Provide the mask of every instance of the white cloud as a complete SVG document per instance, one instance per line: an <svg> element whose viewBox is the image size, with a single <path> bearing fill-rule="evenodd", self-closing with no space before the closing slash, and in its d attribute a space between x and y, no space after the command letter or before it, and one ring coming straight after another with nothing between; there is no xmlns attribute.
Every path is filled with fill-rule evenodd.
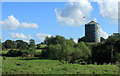
<svg viewBox="0 0 120 76"><path fill-rule="evenodd" d="M79 43L77 42L79 41L74 39L74 42L77 43Z"/></svg>
<svg viewBox="0 0 120 76"><path fill-rule="evenodd" d="M107 18L108 19L113 23L118 21L118 1L120 0L97 0L98 3L100 8L100 14L103 18Z"/></svg>
<svg viewBox="0 0 120 76"><path fill-rule="evenodd" d="M0 40L2 40L2 36L0 34Z"/></svg>
<svg viewBox="0 0 120 76"><path fill-rule="evenodd" d="M11 37L14 39L31 39L33 37L31 35L27 35L27 36L22 33L12 33L14 32L10 33Z"/></svg>
<svg viewBox="0 0 120 76"><path fill-rule="evenodd" d="M24 28L38 28L38 25L34 23L27 23L23 22L25 23L21 23L17 20L19 19L16 19L12 14L11 16L7 16L9 17L3 21L0 22L5 29L8 30L15 30L21 27Z"/></svg>
<svg viewBox="0 0 120 76"><path fill-rule="evenodd" d="M2 20L1 23L5 29L7 29L14 30L18 28L20 24L18 20L19 19L17 19L12 15L7 17L9 18L7 20L6 18L3 22Z"/></svg>
<svg viewBox="0 0 120 76"><path fill-rule="evenodd" d="M100 37L102 37L106 39L107 39L109 35L100 28L99 30L100 34Z"/></svg>
<svg viewBox="0 0 120 76"><path fill-rule="evenodd" d="M38 25L34 23L23 23L22 22L21 27L28 28L38 28Z"/></svg>
<svg viewBox="0 0 120 76"><path fill-rule="evenodd" d="M64 25L77 26L79 26L86 23L89 19L91 17L90 14L93 9L90 2L87 1L89 0L79 0L76 2L75 2L72 0L66 4L65 8L61 9L61 10L56 8L55 10L57 21Z"/></svg>
<svg viewBox="0 0 120 76"><path fill-rule="evenodd" d="M41 40L39 41L42 42L43 42L47 36L50 37L51 37L51 35L44 33L40 33L36 34L36 37Z"/></svg>

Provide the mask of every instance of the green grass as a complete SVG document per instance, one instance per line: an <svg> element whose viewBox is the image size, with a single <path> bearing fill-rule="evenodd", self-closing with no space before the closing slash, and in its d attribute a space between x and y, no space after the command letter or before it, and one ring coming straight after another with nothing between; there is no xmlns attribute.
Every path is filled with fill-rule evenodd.
<svg viewBox="0 0 120 76"><path fill-rule="evenodd" d="M67 63L63 64L61 63L57 60L56 60L40 59L36 57L32 58L28 58L14 57L5 57L7 58L3 59L2 64L3 62L2 67L2 73L5 74L117 74L118 72L118 67L115 65L87 65L73 64L69 64ZM25 59L27 60L24 60Z"/></svg>
<svg viewBox="0 0 120 76"><path fill-rule="evenodd" d="M48 45L44 44L41 44L40 47L42 48L44 48Z"/></svg>
<svg viewBox="0 0 120 76"><path fill-rule="evenodd" d="M7 54L8 51L2 51L2 54Z"/></svg>
<svg viewBox="0 0 120 76"><path fill-rule="evenodd" d="M36 49L36 52L42 52L42 49Z"/></svg>
<svg viewBox="0 0 120 76"><path fill-rule="evenodd" d="M6 50L2 51L2 54L8 54L6 53L10 50ZM42 49L36 49L36 54L38 52L42 52Z"/></svg>

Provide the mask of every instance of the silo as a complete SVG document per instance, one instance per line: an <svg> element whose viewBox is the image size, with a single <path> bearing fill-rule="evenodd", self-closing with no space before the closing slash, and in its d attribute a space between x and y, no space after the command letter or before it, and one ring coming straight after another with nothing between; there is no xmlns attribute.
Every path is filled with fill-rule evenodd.
<svg viewBox="0 0 120 76"><path fill-rule="evenodd" d="M99 37L100 33L99 35L100 31L99 33L100 26L101 25L93 21L92 21L87 24L85 24L85 42L100 42L100 35Z"/></svg>

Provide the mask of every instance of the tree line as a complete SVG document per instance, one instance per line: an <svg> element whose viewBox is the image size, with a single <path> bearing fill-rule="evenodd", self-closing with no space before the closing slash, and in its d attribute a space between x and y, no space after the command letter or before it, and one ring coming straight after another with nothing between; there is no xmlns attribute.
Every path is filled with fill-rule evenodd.
<svg viewBox="0 0 120 76"><path fill-rule="evenodd" d="M97 43L88 43L84 42L84 37L78 39L78 43L75 43L73 39L72 38L68 39L66 39L62 36L56 35L55 37L51 36L52 37L46 37L44 41L44 42L41 43L48 45L44 48L42 48L42 51L38 57L43 57L51 59L59 60L60 62L65 61L69 63L83 63L83 62L88 64L92 64L96 62L97 64L110 63L116 63L120 61L120 34L118 33L114 33L114 34L108 37L107 39L101 38L101 42ZM30 43L25 42L22 40L18 40L14 41L10 40L6 40L6 41L2 43L2 49L12 49L7 54L7 56L21 56L29 54L30 55L35 55L35 50L37 49L41 49L40 46L41 44L39 44L35 45L35 41L32 39L31 38ZM13 50L16 49L18 50Z"/></svg>

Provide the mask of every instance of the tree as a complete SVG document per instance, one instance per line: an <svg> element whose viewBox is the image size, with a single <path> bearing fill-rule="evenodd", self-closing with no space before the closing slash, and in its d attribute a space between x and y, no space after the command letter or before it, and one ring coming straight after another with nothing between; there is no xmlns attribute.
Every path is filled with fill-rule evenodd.
<svg viewBox="0 0 120 76"><path fill-rule="evenodd" d="M102 36L100 39L101 42L105 42L105 40Z"/></svg>
<svg viewBox="0 0 120 76"><path fill-rule="evenodd" d="M73 38L69 38L71 39L64 41L65 44L65 41L67 45L68 44L73 47L75 47L73 46L77 43L75 43Z"/></svg>
<svg viewBox="0 0 120 76"><path fill-rule="evenodd" d="M16 48L16 44L15 41L10 40L6 40L3 44L3 46L7 49L15 49Z"/></svg>
<svg viewBox="0 0 120 76"><path fill-rule="evenodd" d="M22 56L23 52L22 54L22 51L14 50L10 50L7 54L7 56L12 57Z"/></svg>
<svg viewBox="0 0 120 76"><path fill-rule="evenodd" d="M50 36L52 37L46 37L44 41L44 43L49 44L47 45L54 44L52 45L57 44L61 44L65 43L65 38L61 36L57 35L55 36L57 37Z"/></svg>
<svg viewBox="0 0 120 76"><path fill-rule="evenodd" d="M119 39L118 34L116 34L118 35L114 34L110 36L109 36L105 43L106 45L111 47L111 65L113 63L113 59L115 55L114 56L114 51L116 46L115 45L116 43Z"/></svg>
<svg viewBox="0 0 120 76"><path fill-rule="evenodd" d="M27 49L28 47L28 43L23 41L24 40L17 40L15 41L17 45L18 50L19 49Z"/></svg>
<svg viewBox="0 0 120 76"><path fill-rule="evenodd" d="M28 50L30 51L28 53L32 55L36 54L35 53L35 41L32 39L28 40L30 41L29 48Z"/></svg>
<svg viewBox="0 0 120 76"><path fill-rule="evenodd" d="M78 43L82 41L85 42L85 36L82 37L78 39Z"/></svg>
<svg viewBox="0 0 120 76"><path fill-rule="evenodd" d="M92 52L93 61L98 63L99 64L107 63L111 62L111 46L108 45L104 43L97 43L99 44L95 44L93 47Z"/></svg>
<svg viewBox="0 0 120 76"><path fill-rule="evenodd" d="M86 46L84 42L81 42L77 44L76 43L75 47L80 49L82 52L82 56L81 57L82 59L86 59L90 57L91 57L91 53L90 49Z"/></svg>
<svg viewBox="0 0 120 76"><path fill-rule="evenodd" d="M28 40L30 41L29 48L35 48L35 41L32 39Z"/></svg>

